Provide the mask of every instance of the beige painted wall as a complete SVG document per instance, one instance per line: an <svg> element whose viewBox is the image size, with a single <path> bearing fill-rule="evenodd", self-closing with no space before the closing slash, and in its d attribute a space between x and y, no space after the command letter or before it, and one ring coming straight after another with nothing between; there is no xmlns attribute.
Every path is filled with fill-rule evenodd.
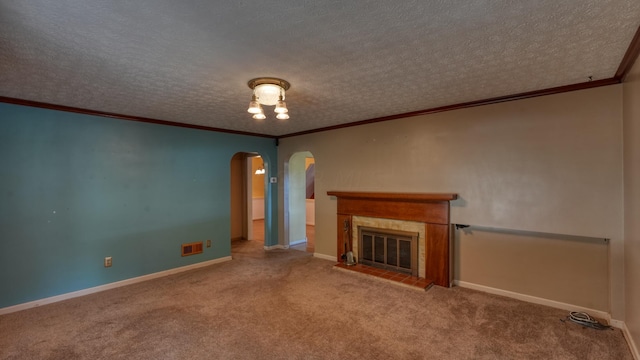
<svg viewBox="0 0 640 360"><path fill-rule="evenodd" d="M610 303L603 305L597 295L585 301L554 290L554 285L544 288L534 286L522 288L522 283L516 280L500 282L503 289L575 304L590 303L599 308L611 309L614 319L623 317L622 154L622 85L605 87L459 110L281 139L278 152L280 168L295 151L312 151L316 161L316 252L336 257L336 200L325 195L330 190L405 192L457 192L461 198L452 203L452 222L498 228L610 239L610 259L600 257L598 263L609 263L606 293ZM454 259L469 274L493 266L498 255L482 247L474 252L485 259L481 264L458 258ZM566 269L568 279L581 283L595 273L582 268ZM517 269L524 280L544 267L562 267L558 264L540 263ZM529 239L527 245L543 253L549 242ZM572 250L590 253L590 243ZM492 248L505 240L488 237ZM472 279L484 283L494 283L496 279ZM278 211L284 211L282 199Z"/></svg>
<svg viewBox="0 0 640 360"><path fill-rule="evenodd" d="M640 349L640 60L637 60L624 85L624 169L625 221L625 286L626 308L625 321L635 345L636 351Z"/></svg>
<svg viewBox="0 0 640 360"><path fill-rule="evenodd" d="M456 261L454 267L454 278L463 282L490 287L557 301L600 311L608 312L609 299L608 254L608 243L601 239L539 233L506 231L470 227L464 230L455 230L454 254Z"/></svg>

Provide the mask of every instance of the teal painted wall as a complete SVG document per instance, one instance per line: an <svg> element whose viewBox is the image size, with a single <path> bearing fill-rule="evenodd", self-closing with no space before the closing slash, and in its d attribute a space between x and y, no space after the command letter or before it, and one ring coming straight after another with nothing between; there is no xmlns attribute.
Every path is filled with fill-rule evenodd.
<svg viewBox="0 0 640 360"><path fill-rule="evenodd" d="M230 160L236 152L259 152L269 164L269 176L277 174L277 149L273 139L127 121L0 103L0 308L40 299L230 255ZM269 185L266 243L277 244L277 186ZM211 239L213 245L202 254L180 257L180 244ZM113 265L110 269L103 266L104 256L113 256Z"/></svg>

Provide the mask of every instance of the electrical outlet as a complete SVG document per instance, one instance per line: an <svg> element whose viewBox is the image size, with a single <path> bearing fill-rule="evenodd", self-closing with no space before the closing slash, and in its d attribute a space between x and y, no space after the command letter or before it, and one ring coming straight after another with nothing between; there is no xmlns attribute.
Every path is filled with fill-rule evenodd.
<svg viewBox="0 0 640 360"><path fill-rule="evenodd" d="M206 243L206 247L209 248L211 247L211 240L207 240Z"/></svg>
<svg viewBox="0 0 640 360"><path fill-rule="evenodd" d="M104 260L104 267L111 267L112 265L112 257L105 257Z"/></svg>

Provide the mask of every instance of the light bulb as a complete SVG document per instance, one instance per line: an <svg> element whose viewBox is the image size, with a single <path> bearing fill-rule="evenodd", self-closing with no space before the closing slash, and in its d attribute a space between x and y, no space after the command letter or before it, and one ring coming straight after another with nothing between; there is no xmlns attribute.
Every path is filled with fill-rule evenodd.
<svg viewBox="0 0 640 360"><path fill-rule="evenodd" d="M289 119L289 115L286 113L278 113L276 116L277 119L281 120L285 120Z"/></svg>
<svg viewBox="0 0 640 360"><path fill-rule="evenodd" d="M253 115L253 119L259 120L263 120L267 118L266 117L264 113L260 112L261 113L257 113Z"/></svg>

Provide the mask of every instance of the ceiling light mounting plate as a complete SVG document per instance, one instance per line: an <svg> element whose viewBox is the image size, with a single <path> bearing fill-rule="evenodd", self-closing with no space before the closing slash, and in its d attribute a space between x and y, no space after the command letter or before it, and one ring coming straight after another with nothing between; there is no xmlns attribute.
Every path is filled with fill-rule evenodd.
<svg viewBox="0 0 640 360"><path fill-rule="evenodd" d="M287 81L282 79L269 77L261 77L259 78L255 78L248 81L248 85L250 89L255 89L256 86L264 84L268 84L280 86L282 88L286 91L290 88L290 83Z"/></svg>

